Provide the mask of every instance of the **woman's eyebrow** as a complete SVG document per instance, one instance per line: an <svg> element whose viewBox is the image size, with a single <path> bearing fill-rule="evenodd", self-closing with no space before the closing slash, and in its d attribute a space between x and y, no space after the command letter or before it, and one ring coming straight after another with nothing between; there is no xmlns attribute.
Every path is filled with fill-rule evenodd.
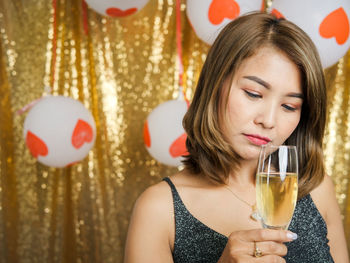
<svg viewBox="0 0 350 263"><path fill-rule="evenodd" d="M304 99L304 98L303 94L299 93L290 93L286 95L288 96L286 97L292 97L297 98Z"/></svg>
<svg viewBox="0 0 350 263"><path fill-rule="evenodd" d="M271 85L267 82L256 76L243 76L243 78L253 81L259 84L267 89L270 89L271 87ZM304 97L302 93L290 93L286 95L288 97L292 97L297 98L304 99Z"/></svg>
<svg viewBox="0 0 350 263"><path fill-rule="evenodd" d="M253 81L261 85L267 89L270 89L270 84L256 76L244 76L243 78Z"/></svg>

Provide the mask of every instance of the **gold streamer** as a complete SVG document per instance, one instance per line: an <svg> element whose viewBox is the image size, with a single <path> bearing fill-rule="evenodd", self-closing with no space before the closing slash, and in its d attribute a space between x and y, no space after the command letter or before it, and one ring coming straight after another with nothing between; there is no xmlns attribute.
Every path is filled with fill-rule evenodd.
<svg viewBox="0 0 350 263"><path fill-rule="evenodd" d="M350 93L349 89L350 83L349 72L350 74L349 53L343 58L339 60L338 64L326 70L327 88L328 86L327 94L328 102L327 124L324 144L324 148L326 171L332 178L335 185L336 196L343 215L346 236L347 238L349 251L350 249L350 217L349 186L350 164L349 160L350 146Z"/></svg>
<svg viewBox="0 0 350 263"><path fill-rule="evenodd" d="M11 109L11 100L10 87L5 69L6 68L2 55L0 58L0 92L1 96L0 119L0 134L1 138L0 145L0 153L1 191L0 212L1 220L0 222L3 227L4 231L0 236L3 241L8 240L8 242L4 242L4 248L8 255L7 258L10 262L17 262L18 257L16 251L18 239L18 198L16 190L16 176L14 163L13 161L14 153L13 132L12 134L13 126L12 122L13 116ZM0 41L0 54L3 54L2 41ZM11 209L4 209L3 203L4 204Z"/></svg>

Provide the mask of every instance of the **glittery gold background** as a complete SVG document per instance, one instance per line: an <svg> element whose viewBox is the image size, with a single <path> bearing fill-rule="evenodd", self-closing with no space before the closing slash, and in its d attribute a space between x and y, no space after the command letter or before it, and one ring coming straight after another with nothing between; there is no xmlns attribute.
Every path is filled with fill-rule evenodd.
<svg viewBox="0 0 350 263"><path fill-rule="evenodd" d="M88 8L86 15L81 0L57 0L55 20L53 2L48 0L0 0L0 262L122 262L124 243L131 210L135 199L146 187L175 172L178 169L159 164L147 152L143 143L142 129L144 121L153 108L163 102L178 97L178 74L176 64L175 19L175 0L152 0L139 12L132 16L118 19L103 17ZM16 111L45 93L43 88L48 85L53 85L53 94L70 96L81 101L92 113L96 121L97 135L95 146L84 161L71 167L62 169L49 168L39 163L30 155L22 137L22 127L26 114L17 115ZM344 217L348 241L350 237L350 192L349 183L350 165L349 161L350 147L350 74L350 55L348 54L336 65L326 70L329 98L329 105L326 140L324 145L327 169L336 184L337 197ZM190 99L208 47L196 37L185 16L185 4L182 0L184 80L187 95ZM55 60L52 43L55 35L57 44ZM83 27L88 20L88 29Z"/></svg>

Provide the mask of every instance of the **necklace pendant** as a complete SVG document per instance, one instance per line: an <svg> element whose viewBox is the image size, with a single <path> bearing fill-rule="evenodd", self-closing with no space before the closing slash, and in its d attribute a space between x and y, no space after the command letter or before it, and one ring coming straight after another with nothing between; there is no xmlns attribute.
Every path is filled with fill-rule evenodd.
<svg viewBox="0 0 350 263"><path fill-rule="evenodd" d="M256 204L255 204L251 206L252 210L252 213L250 217L255 221L259 221L261 218L257 210Z"/></svg>
<svg viewBox="0 0 350 263"><path fill-rule="evenodd" d="M255 221L259 221L260 219L260 217L257 211L255 209L250 216L251 219Z"/></svg>

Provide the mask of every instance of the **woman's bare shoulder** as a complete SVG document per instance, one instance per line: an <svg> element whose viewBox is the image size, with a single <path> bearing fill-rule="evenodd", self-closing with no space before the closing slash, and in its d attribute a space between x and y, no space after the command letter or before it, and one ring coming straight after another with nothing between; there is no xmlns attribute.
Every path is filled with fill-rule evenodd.
<svg viewBox="0 0 350 263"><path fill-rule="evenodd" d="M320 185L314 189L311 193L312 198L316 206L320 212L325 221L327 225L329 243L330 249L334 262L349 262L345 236L343 226L343 222L341 218L341 214L337 199L336 198L335 190L333 181L330 176L326 175L324 179Z"/></svg>
<svg viewBox="0 0 350 263"><path fill-rule="evenodd" d="M209 181L210 180L200 174L193 174L186 170L182 170L182 171L169 177L170 179L176 187L177 188L187 187L188 188L201 188L212 187L213 183Z"/></svg>
<svg viewBox="0 0 350 263"><path fill-rule="evenodd" d="M173 200L171 188L169 184L164 181L158 183L147 188L139 197L136 201L133 214L145 218L161 220L172 223L172 219L174 214ZM180 196L185 198L185 200L191 200L201 194L203 189L209 184L201 177L192 175L186 171L182 171L169 177L171 183L175 185L176 190L180 193Z"/></svg>
<svg viewBox="0 0 350 263"><path fill-rule="evenodd" d="M135 203L130 220L127 237L125 245L125 262L173 262L171 252L173 247L174 225L174 213L171 190L169 186L164 180L154 185L148 187L138 198Z"/></svg>
<svg viewBox="0 0 350 263"><path fill-rule="evenodd" d="M139 208L144 207L147 209L157 210L161 210L170 205L172 200L171 191L171 190L167 182L163 181L162 181L148 187L138 198L136 201L135 205L135 209ZM155 212L157 211L152 211Z"/></svg>
<svg viewBox="0 0 350 263"><path fill-rule="evenodd" d="M329 175L325 175L322 182L314 189L311 191L311 195L316 198L319 199L326 199L327 197L327 195L333 195L334 193L334 184L331 177Z"/></svg>
<svg viewBox="0 0 350 263"><path fill-rule="evenodd" d="M334 186L331 176L325 175L323 180L320 185L319 185L310 193L313 200L318 209L323 217L327 222L327 214L329 214L330 209L332 209L337 202L336 200Z"/></svg>
<svg viewBox="0 0 350 263"><path fill-rule="evenodd" d="M140 252L145 257L152 260L145 260L151 262L155 262L151 251L158 251L163 262L169 262L163 258L171 258L171 254L174 218L174 213L171 190L169 186L164 180L160 182L148 187L138 198L135 203L130 220L125 248L125 254L126 262L141 262L142 258L139 254Z"/></svg>

